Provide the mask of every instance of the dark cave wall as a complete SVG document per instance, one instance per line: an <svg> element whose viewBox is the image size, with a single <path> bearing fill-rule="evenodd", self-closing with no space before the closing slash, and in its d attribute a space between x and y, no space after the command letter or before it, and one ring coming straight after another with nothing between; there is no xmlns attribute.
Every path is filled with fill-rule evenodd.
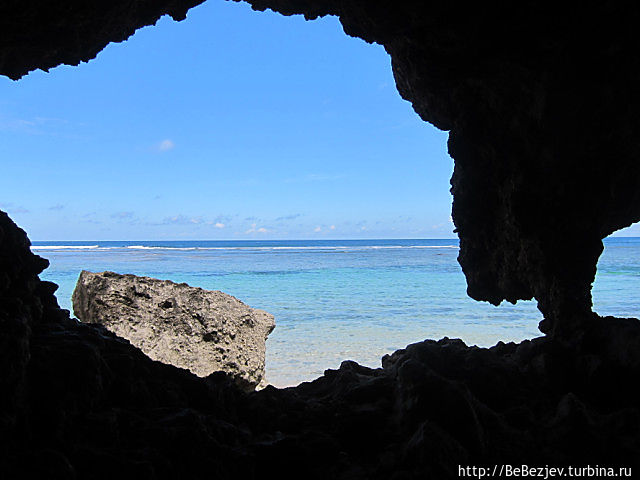
<svg viewBox="0 0 640 480"><path fill-rule="evenodd" d="M35 69L47 70L61 64L74 65L91 60L110 42L123 42L141 27L155 24L161 16L167 14L176 20L183 20L188 10L205 0L134 0L116 1L104 0L52 2L36 0L5 0L0 5L0 74L16 80Z"/></svg>
<svg viewBox="0 0 640 480"><path fill-rule="evenodd" d="M246 0L257 10L269 8L284 14L304 14L308 19L337 14L347 34L382 44L390 55L398 90L424 120L450 132L449 151L456 163L452 179L453 217L461 243L459 261L466 276L470 297L495 303L536 298L545 317L540 330L570 339L575 328L592 320L590 291L602 246L601 238L640 219L640 168L637 163L640 101L636 92L640 79L637 35L638 9L630 2L602 2L575 7L555 2L479 2L461 5L454 2L389 2L365 0ZM180 20L197 1L140 0L123 2L67 2L57 4L9 1L0 6L0 73L15 79L35 68L49 68L60 63L76 64L94 57L110 41L122 41L140 27L154 22L165 12Z"/></svg>
<svg viewBox="0 0 640 480"><path fill-rule="evenodd" d="M48 261L30 254L28 248L30 244L24 231L17 228L5 213L0 211L0 303L2 307L0 311L0 367L0 379L0 411L6 413L0 416L0 429L10 429L15 427L13 414L17 408L24 391L24 380L26 369L30 359L30 339L32 323L42 316L43 306L38 296L40 285L37 275L48 266Z"/></svg>
<svg viewBox="0 0 640 480"><path fill-rule="evenodd" d="M248 394L220 371L202 379L184 370L152 361L129 343L98 325L78 323L57 307L53 284L36 279L47 262L30 252L26 234L0 212L0 365L2 394L0 408L0 478L97 479L131 478L137 480L290 478L388 480L459 478L458 466L493 464L579 465L594 464L640 468L640 396L636 387L640 364L640 322L635 319L596 318L588 341L578 349L568 348L548 336L489 348L467 347L461 340L424 340L382 358L382 368L372 369L347 361L312 382L285 389L268 388Z"/></svg>
<svg viewBox="0 0 640 480"><path fill-rule="evenodd" d="M271 7L285 14L339 15L346 33L383 44L390 54L398 89L422 118L450 132L449 149L455 160L453 214L461 242L460 259L472 297L497 303L535 296L546 317L542 329L555 335L485 349L465 346L460 340L423 341L382 358L383 369L370 369L348 361L311 383L283 390L268 388L250 395L240 391L221 373L202 379L180 369L151 361L130 344L97 326L78 323L56 305L55 285L37 279L48 262L30 252L27 235L0 211L0 478L174 479L179 478L333 478L390 479L458 478L458 465L511 464L640 466L640 399L637 387L640 369L640 322L636 319L601 318L591 313L590 287L604 236L640 219L639 168L636 161L640 126L637 89L640 57L634 30L639 18L631 3L605 2L573 9L546 2L465 4L426 2L252 0L256 9ZM179 19L197 1L135 0L87 3L75 0L59 3L9 0L0 5L0 73L16 79L33 69L89 60L110 41L120 41L166 12Z"/></svg>

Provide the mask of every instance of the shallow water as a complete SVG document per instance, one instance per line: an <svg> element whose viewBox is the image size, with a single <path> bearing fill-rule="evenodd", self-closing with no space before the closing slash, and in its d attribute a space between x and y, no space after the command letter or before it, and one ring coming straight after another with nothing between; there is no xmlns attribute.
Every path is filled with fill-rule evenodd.
<svg viewBox="0 0 640 480"><path fill-rule="evenodd" d="M426 338L459 337L469 344L488 346L499 341L518 341L538 335L537 324L542 318L533 302L520 302L516 305L503 304L499 308L467 298L464 277L457 262L458 240L344 240L337 241L89 242L34 242L33 251L50 260L52 264L40 277L60 285L57 295L61 307L71 309L71 295L80 270L101 271L108 270L171 280L231 294L254 307L263 309L275 315L277 327L267 341L266 375L268 381L278 386L292 385L320 376L326 368L337 368L342 360L350 359L372 367L379 366L382 355ZM600 260L594 291L594 309L603 315L640 316L640 238L615 238L605 240L605 251Z"/></svg>

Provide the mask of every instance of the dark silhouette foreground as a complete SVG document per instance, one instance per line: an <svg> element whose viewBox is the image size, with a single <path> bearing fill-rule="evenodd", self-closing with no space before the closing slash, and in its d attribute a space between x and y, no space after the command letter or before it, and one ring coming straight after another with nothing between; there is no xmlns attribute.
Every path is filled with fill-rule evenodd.
<svg viewBox="0 0 640 480"><path fill-rule="evenodd" d="M309 19L328 14L338 15L347 34L382 44L390 55L398 90L423 119L449 132L449 152L456 162L452 181L453 217L461 243L460 260L471 297L496 303L535 298L545 318L540 326L544 338L485 349L468 347L458 340L424 341L385 358L383 369L371 370L349 362L311 383L288 389L243 394L222 374L200 379L182 370L156 363L99 326L79 324L56 306L55 286L36 277L48 263L30 252L26 235L3 213L0 220L0 477L81 478L259 478L272 473L284 478L457 478L459 465L519 464L640 466L640 412L637 389L640 370L640 321L599 317L592 312L590 291L604 236L640 220L640 59L637 30L640 16L633 2L604 1L572 8L557 2L385 2L369 0L250 0L255 9L272 8L284 14L302 13ZM47 2L8 0L0 8L0 73L16 80L32 69L90 60L111 41L121 41L167 12L179 21L198 0L132 0Z"/></svg>

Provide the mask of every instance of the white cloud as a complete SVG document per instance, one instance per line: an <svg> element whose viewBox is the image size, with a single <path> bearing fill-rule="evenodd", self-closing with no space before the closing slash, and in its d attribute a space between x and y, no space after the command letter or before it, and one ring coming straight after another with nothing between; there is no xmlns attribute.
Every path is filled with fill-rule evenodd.
<svg viewBox="0 0 640 480"><path fill-rule="evenodd" d="M249 229L245 231L245 234L258 233L265 233L269 231L266 228L262 227L257 228L256 229L257 225L256 223L253 223Z"/></svg>
<svg viewBox="0 0 640 480"><path fill-rule="evenodd" d="M336 229L335 225L331 225L329 228L331 229L329 230L335 230Z"/></svg>
<svg viewBox="0 0 640 480"><path fill-rule="evenodd" d="M314 232L321 232L322 228L319 226L317 226L314 230Z"/></svg>
<svg viewBox="0 0 640 480"><path fill-rule="evenodd" d="M203 219L200 217L190 217L183 214L179 214L174 216L169 217L165 217L161 224L164 225L173 224L178 225L201 224L203 223Z"/></svg>
<svg viewBox="0 0 640 480"><path fill-rule="evenodd" d="M172 140L168 139L163 139L157 146L157 150L161 152L165 152L170 150L174 148L175 144Z"/></svg>
<svg viewBox="0 0 640 480"><path fill-rule="evenodd" d="M209 220L202 216L193 216L180 213L172 216L166 217L160 223L149 223L152 225L186 225L190 226L194 225L211 226L219 229L226 228L233 217L226 215L219 215L213 219Z"/></svg>

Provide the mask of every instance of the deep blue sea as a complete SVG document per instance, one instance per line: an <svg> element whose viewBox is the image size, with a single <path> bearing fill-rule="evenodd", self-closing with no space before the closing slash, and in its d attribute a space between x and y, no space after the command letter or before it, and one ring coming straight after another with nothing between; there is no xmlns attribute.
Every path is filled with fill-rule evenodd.
<svg viewBox="0 0 640 480"><path fill-rule="evenodd" d="M157 241L34 242L33 251L50 260L51 265L40 277L60 285L57 295L61 307L71 309L71 295L80 271L112 271L167 279L233 295L251 306L263 309L275 315L276 328L267 341L267 380L277 386L293 385L320 376L326 368L337 368L342 360L349 359L377 368L383 355L425 338L457 337L469 344L488 346L499 341L518 341L538 335L537 324L542 318L533 302L506 303L498 307L474 301L467 297L465 279L457 262L458 240L306 240L299 241ZM599 314L640 317L640 238L611 238L605 240L605 251L600 260L594 290L594 308Z"/></svg>

